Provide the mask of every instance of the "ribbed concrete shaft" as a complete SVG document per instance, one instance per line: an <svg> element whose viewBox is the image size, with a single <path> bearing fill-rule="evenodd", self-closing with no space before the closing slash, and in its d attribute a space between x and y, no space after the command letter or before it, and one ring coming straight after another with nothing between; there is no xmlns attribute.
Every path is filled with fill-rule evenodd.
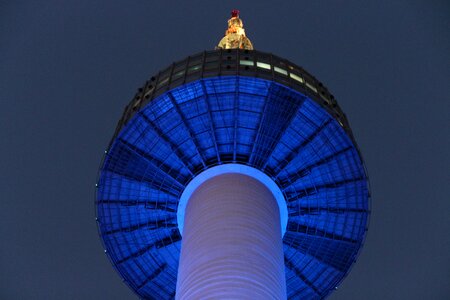
<svg viewBox="0 0 450 300"><path fill-rule="evenodd" d="M180 262L177 281L176 299L186 300L201 299L272 299L286 299L286 291L279 209L276 201L271 192L260 182L248 176L240 174L223 174L209 179L196 189L189 200L186 209L182 242Z"/></svg>

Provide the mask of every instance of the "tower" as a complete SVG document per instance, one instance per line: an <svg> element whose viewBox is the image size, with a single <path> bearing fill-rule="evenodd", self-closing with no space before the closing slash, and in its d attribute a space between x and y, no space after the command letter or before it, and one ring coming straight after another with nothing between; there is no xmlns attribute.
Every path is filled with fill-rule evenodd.
<svg viewBox="0 0 450 300"><path fill-rule="evenodd" d="M216 49L193 55L174 63L148 80L126 107L102 162L97 187L97 223L106 253L128 286L144 299L202 299L206 294L215 297L247 299L320 299L326 297L343 279L356 259L365 237L369 213L369 189L364 164L345 115L324 85L305 70L289 61L271 54L255 50L246 35L238 11L233 11L225 35Z"/></svg>

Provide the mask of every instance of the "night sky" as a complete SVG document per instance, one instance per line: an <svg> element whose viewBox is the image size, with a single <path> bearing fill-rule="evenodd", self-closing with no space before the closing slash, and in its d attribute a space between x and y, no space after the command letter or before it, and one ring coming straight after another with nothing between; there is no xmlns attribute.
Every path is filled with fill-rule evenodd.
<svg viewBox="0 0 450 300"><path fill-rule="evenodd" d="M98 167L124 107L148 78L173 62L194 53L213 48L223 36L231 8L240 8L247 34L256 48L291 60L313 74L331 90L347 115L367 166L372 190L372 216L366 243L355 266L331 299L448 299L450 292L450 5L448 1L244 1L55 1L0 1L0 299L137 299L123 283L103 252L95 221L94 193Z"/></svg>

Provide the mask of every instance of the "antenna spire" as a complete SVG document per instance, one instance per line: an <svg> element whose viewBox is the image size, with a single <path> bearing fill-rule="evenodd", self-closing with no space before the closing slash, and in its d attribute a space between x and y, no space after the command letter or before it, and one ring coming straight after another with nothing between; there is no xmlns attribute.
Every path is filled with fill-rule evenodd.
<svg viewBox="0 0 450 300"><path fill-rule="evenodd" d="M244 49L253 50L253 46L249 39L246 37L243 22L239 17L240 11L234 8L231 12L231 17L228 21L228 28L225 32L225 36L221 40L216 48L217 49Z"/></svg>

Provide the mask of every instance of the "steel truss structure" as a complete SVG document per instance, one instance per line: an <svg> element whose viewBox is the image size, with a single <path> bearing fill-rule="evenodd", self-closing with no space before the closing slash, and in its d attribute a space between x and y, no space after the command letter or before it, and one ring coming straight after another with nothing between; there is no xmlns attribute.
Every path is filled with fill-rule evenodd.
<svg viewBox="0 0 450 300"><path fill-rule="evenodd" d="M288 223L283 241L288 299L322 299L339 285L356 259L366 234L370 212L370 196L367 173L346 117L329 91L309 73L289 61L270 54L252 50L229 49L202 52L175 63L147 81L125 109L100 168L96 200L98 228L107 253L112 263L128 285L141 297L147 299L174 299L181 238L176 217L179 198L190 181L203 171L214 166L230 163L247 165L263 172L271 178L283 192L288 208Z"/></svg>

